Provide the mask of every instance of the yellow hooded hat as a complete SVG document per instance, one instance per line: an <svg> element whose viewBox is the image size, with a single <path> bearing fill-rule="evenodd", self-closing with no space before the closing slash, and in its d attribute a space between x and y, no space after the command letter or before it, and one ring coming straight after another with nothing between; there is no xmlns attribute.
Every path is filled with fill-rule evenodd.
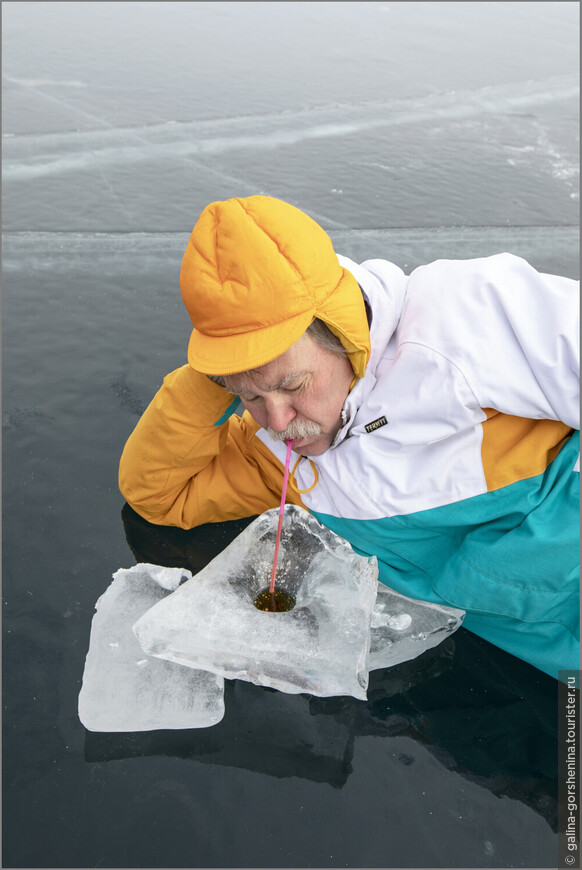
<svg viewBox="0 0 582 870"><path fill-rule="evenodd" d="M370 353L370 340L364 301L356 280L350 272L340 266L329 237L321 227L302 211L280 200L263 196L213 202L204 209L193 230L183 259L180 276L181 294L194 326L188 349L188 361L193 368L205 374L227 375L258 367L281 355L298 340L315 318L323 320L346 348L355 374L362 378Z"/></svg>

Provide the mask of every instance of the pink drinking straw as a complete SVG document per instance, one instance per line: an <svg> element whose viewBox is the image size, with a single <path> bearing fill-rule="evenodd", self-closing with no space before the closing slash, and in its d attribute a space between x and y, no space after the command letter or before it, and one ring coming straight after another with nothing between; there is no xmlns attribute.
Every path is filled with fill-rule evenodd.
<svg viewBox="0 0 582 870"><path fill-rule="evenodd" d="M287 450L280 506L277 533L276 538L274 558L269 591L273 595L275 584L275 578L277 566L280 541L285 504L291 454L293 441L291 439L287 441Z"/></svg>

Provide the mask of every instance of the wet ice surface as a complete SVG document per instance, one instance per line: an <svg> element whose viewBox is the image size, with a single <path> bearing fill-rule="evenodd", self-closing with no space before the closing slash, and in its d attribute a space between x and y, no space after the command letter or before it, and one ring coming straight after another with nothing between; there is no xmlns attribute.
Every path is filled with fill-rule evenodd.
<svg viewBox="0 0 582 870"><path fill-rule="evenodd" d="M292 611L275 613L258 610L253 603L258 592L269 585L279 512L276 508L261 515L199 573L139 619L133 628L144 652L186 665L207 669L228 678L237 678L290 693L306 692L318 696L350 695L365 700L368 678L369 624L377 593L377 561L357 555L350 546L301 508L287 505L283 522L276 585L292 593L297 603Z"/></svg>
<svg viewBox="0 0 582 870"><path fill-rule="evenodd" d="M203 4L165 4L163 27L155 4L137 9L127 40L123 6L95 4L90 14L91 26L66 39L86 14L72 6L57 24L51 4L35 6L36 27L50 28L51 39L62 44L63 67L54 48L45 58L36 44L8 38L3 55L3 222L6 230L139 231L189 231L206 203L229 196L262 193L287 199L306 210L328 230L461 226L528 227L577 224L579 203L578 58L575 42L564 38L568 17L575 29L575 12L562 3L536 13L519 4L453 4L449 15L441 4L335 3L331 21L324 3L304 5L299 16L289 4ZM2 24L9 35L20 27L31 30L24 11L8 7ZM108 46L107 63L94 65L95 39ZM217 68L215 27L229 46ZM139 49L155 43L158 61L152 65ZM168 56L161 87L159 59ZM544 50L532 52L534 42L544 42ZM289 50L296 38L301 49Z"/></svg>
<svg viewBox="0 0 582 870"><path fill-rule="evenodd" d="M148 731L157 729L198 728L217 724L224 716L224 681L214 674L181 666L145 655L130 629L136 619L178 586L182 578L191 577L190 571L140 564L130 569L117 571L111 584L96 604L79 702L79 717L84 726L91 731L114 732Z"/></svg>
<svg viewBox="0 0 582 870"><path fill-rule="evenodd" d="M298 109L185 120L171 118L141 127L106 124L87 129L38 134L5 134L3 140L3 181L6 229L52 230L55 210L65 213L63 229L140 231L190 230L203 207L213 199L262 193L288 199L306 210L327 229L469 225L544 225L551 223L556 189L562 192L561 224L576 224L579 200L579 172L577 138L577 75L555 75L542 80L530 80L397 98L325 103ZM466 192L456 190L461 177L470 178L471 212L467 212ZM157 178L154 187L137 183L143 175ZM7 94L26 87L8 79ZM192 204L185 206L183 190L191 191ZM300 172L282 172L300 161ZM515 188L511 197L505 195L509 185Z"/></svg>

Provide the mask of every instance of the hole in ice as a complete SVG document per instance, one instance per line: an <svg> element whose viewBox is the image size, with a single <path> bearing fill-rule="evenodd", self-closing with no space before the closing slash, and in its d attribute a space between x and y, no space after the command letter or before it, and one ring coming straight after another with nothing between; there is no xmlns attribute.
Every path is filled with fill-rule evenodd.
<svg viewBox="0 0 582 870"><path fill-rule="evenodd" d="M295 597L287 590L275 587L272 594L268 586L260 591L254 600L255 607L260 610L270 612L285 612L293 609L296 602Z"/></svg>

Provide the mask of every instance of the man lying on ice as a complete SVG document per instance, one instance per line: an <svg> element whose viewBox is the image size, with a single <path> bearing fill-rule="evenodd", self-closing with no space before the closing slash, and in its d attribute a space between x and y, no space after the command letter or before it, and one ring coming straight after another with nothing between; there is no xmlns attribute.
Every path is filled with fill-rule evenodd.
<svg viewBox="0 0 582 870"><path fill-rule="evenodd" d="M552 675L579 666L579 372L578 281L537 272L524 260L507 253L465 261L441 260L415 269L410 276L386 259L369 260L360 265L336 254L325 231L298 208L269 197L253 196L209 204L197 221L184 256L180 279L182 296L194 326L188 349L188 364L168 375L127 442L120 465L120 488L129 505L151 523L189 528L205 523L257 515L279 505L287 440L293 438L293 467L287 501L304 507L361 553L378 557L381 581L407 596L466 609L465 628Z"/></svg>

